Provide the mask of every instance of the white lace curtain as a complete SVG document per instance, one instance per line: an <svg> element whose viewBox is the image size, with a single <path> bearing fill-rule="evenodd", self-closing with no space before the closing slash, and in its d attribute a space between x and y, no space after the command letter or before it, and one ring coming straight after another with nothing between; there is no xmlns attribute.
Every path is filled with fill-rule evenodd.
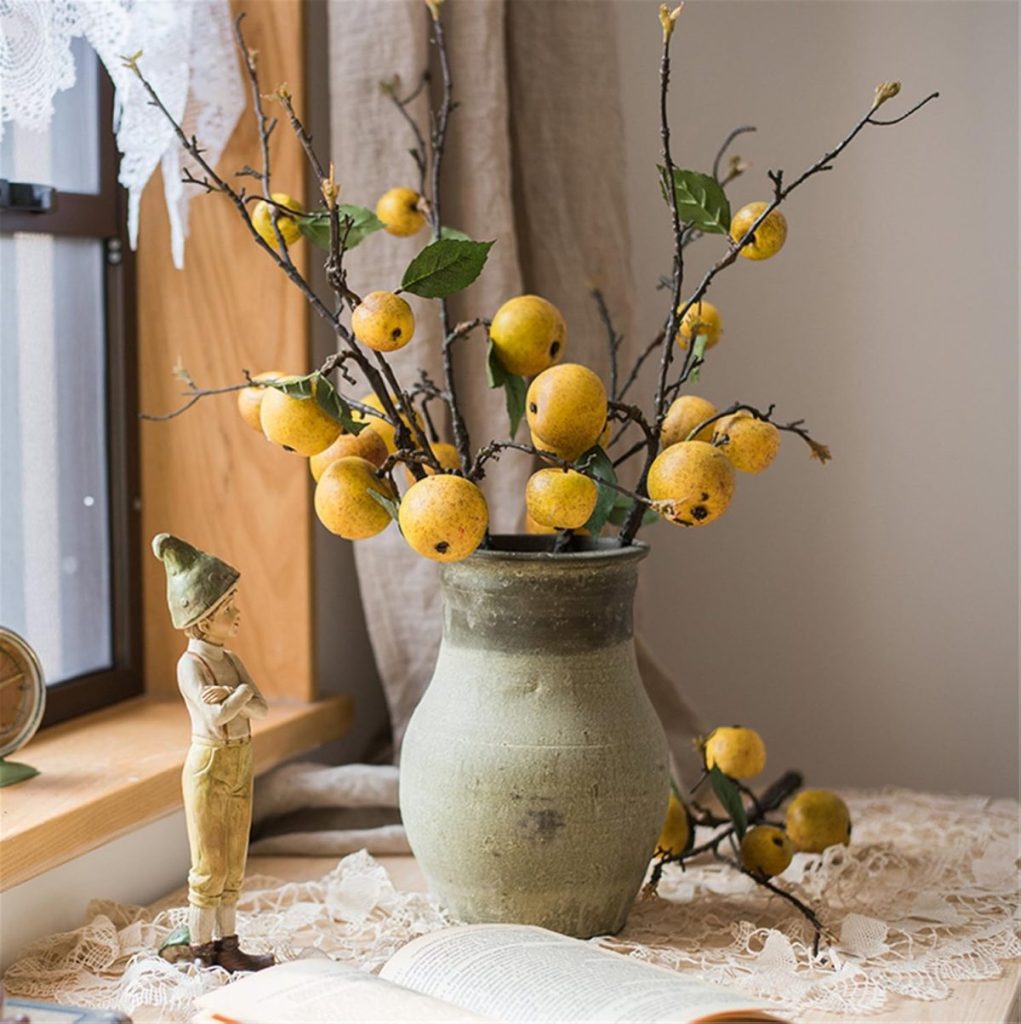
<svg viewBox="0 0 1021 1024"><path fill-rule="evenodd" d="M149 105L145 91L121 58L141 52L140 66L176 120L199 137L215 165L244 107L244 92L232 41L229 0L0 0L0 139L8 120L34 130L45 130L52 115L54 95L73 86L77 75L70 42L81 35L96 50L116 88L115 125L121 158L119 180L129 192L129 233L132 246L136 246L141 193L158 164L162 166L174 264L183 267L189 196L181 181L185 160L169 123L160 111Z"/></svg>

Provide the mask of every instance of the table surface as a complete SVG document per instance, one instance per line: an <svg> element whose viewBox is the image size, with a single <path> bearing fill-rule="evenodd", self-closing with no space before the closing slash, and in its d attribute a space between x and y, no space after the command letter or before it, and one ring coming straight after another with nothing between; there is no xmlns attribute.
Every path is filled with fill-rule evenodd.
<svg viewBox="0 0 1021 1024"><path fill-rule="evenodd" d="M799 1024L858 1024L877 1024L896 1021L902 1024L985 1024L989 1022L1014 1024L1020 1021L1019 1000L1020 973L1018 962L1004 962L1002 978L992 980L954 983L951 997L940 1001L922 1002L891 995L888 1008L880 1014L851 1018L823 1013L815 1013L797 1018ZM321 877L335 867L338 857L251 856L248 865L249 874L263 874L289 881L304 881ZM395 886L402 890L427 892L427 884L413 856L392 856L378 855L374 858L386 867Z"/></svg>

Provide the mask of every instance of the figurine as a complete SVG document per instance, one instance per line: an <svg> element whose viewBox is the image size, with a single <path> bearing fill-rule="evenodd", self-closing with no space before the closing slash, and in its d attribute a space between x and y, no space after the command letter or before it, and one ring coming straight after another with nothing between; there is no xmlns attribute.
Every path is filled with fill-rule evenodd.
<svg viewBox="0 0 1021 1024"><path fill-rule="evenodd" d="M275 963L272 954L249 954L240 949L236 928L236 905L244 875L252 811L253 768L250 719L265 717L269 708L238 656L224 645L239 632L240 614L236 602L239 572L217 558L200 551L176 537L162 532L153 538L152 547L167 571L167 599L174 627L185 632L189 643L177 666L178 684L191 718L192 741L181 777L191 857L189 876L189 940L191 957L205 966L217 965L231 972L260 970Z"/></svg>

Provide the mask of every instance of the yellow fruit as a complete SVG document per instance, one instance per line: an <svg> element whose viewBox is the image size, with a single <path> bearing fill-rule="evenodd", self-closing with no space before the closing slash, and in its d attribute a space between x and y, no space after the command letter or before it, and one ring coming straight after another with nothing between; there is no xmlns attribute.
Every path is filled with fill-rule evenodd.
<svg viewBox="0 0 1021 1024"><path fill-rule="evenodd" d="M598 495L598 485L590 478L572 470L567 471L559 468L546 468L538 471L529 478L526 487L526 506L529 514L537 523L557 529L575 529L584 526L593 513Z"/></svg>
<svg viewBox="0 0 1021 1024"><path fill-rule="evenodd" d="M657 842L656 850L657 854L679 855L687 849L691 835L690 821L684 804L671 789L668 802L667 815Z"/></svg>
<svg viewBox="0 0 1021 1024"><path fill-rule="evenodd" d="M676 399L669 407L661 429L661 446L665 448L685 440L693 429L716 414L718 410L711 402L694 395L685 395ZM711 441L714 423L700 431L693 439L707 442Z"/></svg>
<svg viewBox="0 0 1021 1024"><path fill-rule="evenodd" d="M716 422L712 440L737 469L747 473L759 473L771 464L780 449L780 433L774 424L756 418L744 410ZM718 444L725 435L728 439L725 444Z"/></svg>
<svg viewBox="0 0 1021 1024"><path fill-rule="evenodd" d="M262 399L268 389L261 387L246 387L238 392L237 397L238 410L244 421L252 428L261 432L260 413ZM258 381L272 380L282 377L289 376L281 371L268 371L253 376L251 380Z"/></svg>
<svg viewBox="0 0 1021 1024"><path fill-rule="evenodd" d="M352 328L357 340L375 351L390 352L404 347L412 338L415 326L414 315L408 302L396 294L385 291L374 291L365 296L352 313Z"/></svg>
<svg viewBox="0 0 1021 1024"><path fill-rule="evenodd" d="M490 336L500 362L508 372L523 376L533 376L553 365L562 357L566 341L566 328L564 320L558 309L545 299L535 295L522 295L511 299L504 303L493 317L490 329Z"/></svg>
<svg viewBox="0 0 1021 1024"><path fill-rule="evenodd" d="M369 426L357 434L342 432L329 447L309 459L309 467L314 479L318 482L327 467L342 458L356 456L364 459L377 467L383 466L388 454L385 443L377 432Z"/></svg>
<svg viewBox="0 0 1021 1024"><path fill-rule="evenodd" d="M851 833L851 824L849 811L844 801L836 794L828 790L808 789L796 795L786 811L786 826L788 834L797 849L804 852L821 852L830 846L839 844L848 845Z"/></svg>
<svg viewBox="0 0 1021 1024"><path fill-rule="evenodd" d="M378 199L375 214L384 224L389 233L396 236L403 237L416 234L426 223L425 213L419 208L421 197L419 193L409 188L397 187L387 191Z"/></svg>
<svg viewBox="0 0 1021 1024"><path fill-rule="evenodd" d="M708 337L704 348L709 349L716 345L722 335L722 321L717 307L708 301L703 299L691 306L684 315L679 326L675 341L681 349L685 349L692 339L702 335Z"/></svg>
<svg viewBox="0 0 1021 1024"><path fill-rule="evenodd" d="M265 242L275 249L279 248L276 233L273 228L272 219L275 213L278 227L288 248L301 238L301 231L297 221L278 208L282 206L299 214L303 213L303 206L288 194L282 193L272 193L271 197L276 206L271 205L263 200L257 203L252 214L252 224L256 231Z"/></svg>
<svg viewBox="0 0 1021 1024"><path fill-rule="evenodd" d="M722 453L704 441L694 440L675 444L663 450L650 467L647 482L648 495L655 501L664 503L658 510L672 523L687 526L706 525L720 516L729 506L735 488L735 473L732 464Z"/></svg>
<svg viewBox="0 0 1021 1024"><path fill-rule="evenodd" d="M753 873L768 878L780 874L790 865L794 852L794 847L791 840L783 830L774 826L758 825L749 829L742 840L740 847L741 862L744 868Z"/></svg>
<svg viewBox="0 0 1021 1024"><path fill-rule="evenodd" d="M319 406L314 396L305 399L293 398L274 388L266 388L260 407L260 425L266 438L290 451L295 451L305 456L315 455L327 448L341 432L341 425Z"/></svg>
<svg viewBox="0 0 1021 1024"><path fill-rule="evenodd" d="M715 728L705 740L703 751L706 768L718 767L724 774L734 779L745 779L757 775L764 769L766 762L766 752L764 742L754 729L738 726Z"/></svg>
<svg viewBox="0 0 1021 1024"><path fill-rule="evenodd" d="M525 524L525 530L527 534L536 535L551 535L559 532L554 528L548 527L535 521L526 509Z"/></svg>
<svg viewBox="0 0 1021 1024"><path fill-rule="evenodd" d="M325 468L315 490L314 505L316 513L321 522L330 532L351 540L365 539L383 531L391 520L390 513L371 496L370 491L374 491L394 501L397 497L387 483L376 476L376 467L370 462L354 455L339 459Z"/></svg>
<svg viewBox="0 0 1021 1024"><path fill-rule="evenodd" d="M526 397L526 414L531 431L564 457L572 461L597 442L605 426L607 417L607 396L603 383L593 371L581 365L569 363L551 367L539 374L530 384Z"/></svg>
<svg viewBox="0 0 1021 1024"><path fill-rule="evenodd" d="M431 448L443 470L459 470L461 467L459 454L456 447L452 444L444 442L431 442ZM405 466L405 471L409 484L413 484L416 478L409 467ZM422 466L427 475L433 475L437 472L432 466L423 463Z"/></svg>
<svg viewBox="0 0 1021 1024"><path fill-rule="evenodd" d="M357 409L352 409L352 417L359 421L368 423L380 436L384 440L388 453L392 454L396 451L395 428L387 419L367 414ZM359 400L361 405L368 406L382 412L382 404L375 392L370 392ZM415 422L421 427L421 418L416 411L415 416ZM406 417L402 417L403 421L410 426L410 420ZM412 431L412 442L416 440L414 431Z"/></svg>
<svg viewBox="0 0 1021 1024"><path fill-rule="evenodd" d="M399 521L402 534L413 549L426 558L444 562L460 561L472 553L482 541L488 526L488 510L484 496L475 484L459 476L442 474L427 477L416 482L405 494L400 506Z"/></svg>
<svg viewBox="0 0 1021 1024"><path fill-rule="evenodd" d="M740 255L751 260L764 260L776 254L783 247L787 234L787 221L780 209L774 209L756 230L752 240L740 251ZM769 205L764 202L754 202L741 208L732 218L730 229L730 236L734 242L739 242Z"/></svg>

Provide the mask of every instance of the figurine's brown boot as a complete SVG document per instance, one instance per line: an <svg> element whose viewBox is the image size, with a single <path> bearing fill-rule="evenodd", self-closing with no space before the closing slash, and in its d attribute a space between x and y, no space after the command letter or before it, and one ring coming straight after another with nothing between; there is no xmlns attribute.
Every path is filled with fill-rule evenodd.
<svg viewBox="0 0 1021 1024"><path fill-rule="evenodd" d="M249 971L258 971L274 965L275 959L272 954L253 954L247 953L240 949L238 936L234 934L215 941L215 963L230 972Z"/></svg>
<svg viewBox="0 0 1021 1024"><path fill-rule="evenodd" d="M218 964L216 943L213 940L203 944L190 946L191 958L203 967L212 967Z"/></svg>

